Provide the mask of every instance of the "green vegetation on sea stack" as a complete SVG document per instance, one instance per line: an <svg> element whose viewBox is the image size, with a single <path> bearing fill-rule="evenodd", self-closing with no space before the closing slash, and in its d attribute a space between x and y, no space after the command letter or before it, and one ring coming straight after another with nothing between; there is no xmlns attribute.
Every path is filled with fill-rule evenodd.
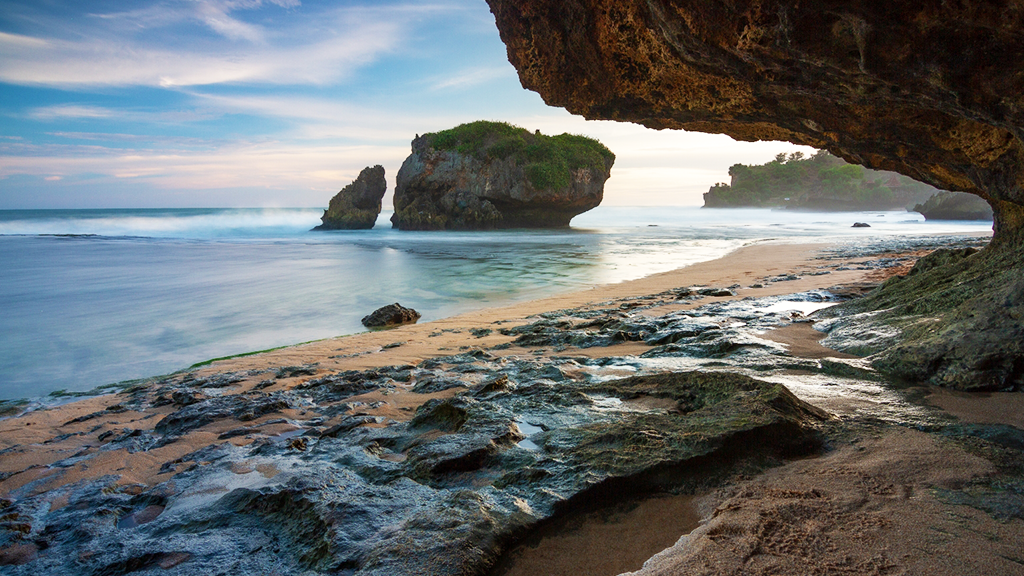
<svg viewBox="0 0 1024 576"><path fill-rule="evenodd" d="M533 187L539 189L556 189L570 186L571 171L586 167L596 172L605 172L615 159L615 155L597 140L584 136L564 133L556 136L549 136L504 122L477 121L423 136L429 146L437 150L453 151L473 156L479 160L503 160L511 158L519 164Z"/></svg>
<svg viewBox="0 0 1024 576"><path fill-rule="evenodd" d="M783 207L815 210L876 210L908 208L926 200L939 190L896 173L872 170L856 165L849 164L825 151L819 151L807 158L800 151L789 155L780 154L772 161L762 165L735 164L730 168L731 184L717 183L704 195L705 207Z"/></svg>

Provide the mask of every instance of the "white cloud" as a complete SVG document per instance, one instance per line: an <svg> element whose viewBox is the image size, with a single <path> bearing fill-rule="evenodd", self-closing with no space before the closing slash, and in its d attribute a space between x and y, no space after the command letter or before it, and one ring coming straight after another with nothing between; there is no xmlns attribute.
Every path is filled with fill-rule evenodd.
<svg viewBox="0 0 1024 576"><path fill-rule="evenodd" d="M479 67L461 71L455 75L437 79L432 82L431 89L438 90L456 88L461 89L476 85L482 84L495 79L505 77L513 77L517 74L510 64L506 66Z"/></svg>
<svg viewBox="0 0 1024 576"><path fill-rule="evenodd" d="M243 39L255 43L262 43L264 39L264 32L261 27L249 24L231 17L222 7L210 2L198 2L197 7L197 18L214 31L231 40L238 40Z"/></svg>
<svg viewBox="0 0 1024 576"><path fill-rule="evenodd" d="M111 13L90 14L94 17L119 30L150 30L192 20L201 22L218 34L230 40L244 40L257 43L264 41L264 28L232 17L230 13L237 10L251 10L260 8L265 4L260 0L186 0L167 3L163 2L127 11ZM302 4L297 0L270 0L266 3L289 9L298 8Z"/></svg>
<svg viewBox="0 0 1024 576"><path fill-rule="evenodd" d="M48 44L46 40L23 35L0 32L0 46L36 49L45 49Z"/></svg>
<svg viewBox="0 0 1024 576"><path fill-rule="evenodd" d="M115 115L114 111L101 107L78 105L58 105L54 106L35 108L29 112L29 117L38 120L78 119L89 118L108 118Z"/></svg>
<svg viewBox="0 0 1024 576"><path fill-rule="evenodd" d="M11 144L0 150L0 179L18 175L44 177L59 174L68 182L80 177L119 180L141 179L147 189L195 191L235 188L260 188L277 190L282 206L325 206L333 193L354 179L366 165L383 164L387 166L391 191L397 168L409 153L408 146L383 146L291 143L287 142L237 142L207 150L151 150L139 149L127 151L93 146L35 146ZM246 205L242 195L240 205Z"/></svg>
<svg viewBox="0 0 1024 576"><path fill-rule="evenodd" d="M14 84L65 87L98 85L171 87L235 83L322 85L343 79L356 69L393 50L404 40L410 17L401 13L381 14L379 9L342 9L323 14L304 15L300 22L279 25L271 35L260 27L229 16L229 11L245 5L259 6L261 2L191 2L192 14L183 13L182 5L159 5L131 12L96 16L106 25L70 31L53 29L66 37L34 37L0 32L0 81ZM189 38L160 39L151 29L178 24L185 17L197 18L228 40L245 40L244 44ZM291 8L298 4L284 0L273 3Z"/></svg>
<svg viewBox="0 0 1024 576"><path fill-rule="evenodd" d="M372 108L351 104L342 100L290 95L217 95L188 91L196 99L198 108L210 113L245 113L263 117L289 119L295 122L295 128L289 133L290 137L306 140L341 139L351 138L370 143L383 143L410 142L415 134L429 131L435 124L437 129L446 128L449 121L459 123L442 116L428 117L418 114Z"/></svg>
<svg viewBox="0 0 1024 576"><path fill-rule="evenodd" d="M355 69L392 48L398 36L398 26L385 22L358 29L350 34L296 47L251 49L206 53L139 47L109 42L50 41L42 48L29 49L0 37L0 51L6 55L0 62L0 81L13 84L58 86L91 85L136 85L169 87L248 82L276 84L324 84L345 77Z"/></svg>

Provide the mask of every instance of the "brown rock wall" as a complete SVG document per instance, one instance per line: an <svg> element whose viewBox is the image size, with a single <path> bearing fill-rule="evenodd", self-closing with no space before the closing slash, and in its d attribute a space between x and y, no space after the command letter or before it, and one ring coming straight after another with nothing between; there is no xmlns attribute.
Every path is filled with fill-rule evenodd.
<svg viewBox="0 0 1024 576"><path fill-rule="evenodd" d="M1024 264L1024 0L919 0L911 2L863 0L488 0L511 63L517 68L523 87L536 91L550 104L589 118L634 122L656 129L680 129L727 134L739 140L785 140L827 150L849 162L899 172L941 189L974 193L993 206L993 242L981 254L903 283L890 281L858 307L837 306L833 315L871 306L879 314L852 316L847 322L879 325L902 334L900 346L875 352L875 366L897 376L960 388L1024 389L1024 350L1017 344L1024 333L1024 305L1018 296Z"/></svg>
<svg viewBox="0 0 1024 576"><path fill-rule="evenodd" d="M881 169L897 171L944 189L972 192L985 198L1024 204L1024 5L1021 1L979 2L784 1L608 0L489 0L500 32L524 86L540 93L546 102L589 118L629 121L652 127L723 133L740 140L785 140L828 150L849 161Z"/></svg>

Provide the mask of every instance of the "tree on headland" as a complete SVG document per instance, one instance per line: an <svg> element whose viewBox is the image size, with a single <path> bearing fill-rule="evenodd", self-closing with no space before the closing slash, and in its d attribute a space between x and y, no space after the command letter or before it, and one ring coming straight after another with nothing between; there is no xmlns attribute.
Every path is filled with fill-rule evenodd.
<svg viewBox="0 0 1024 576"><path fill-rule="evenodd" d="M729 171L731 183L717 183L704 195L705 207L780 207L831 210L877 210L906 208L926 200L939 190L896 173L866 169L861 166L849 164L825 151L819 151L809 157L800 152L776 154L774 160L762 165L734 164Z"/></svg>

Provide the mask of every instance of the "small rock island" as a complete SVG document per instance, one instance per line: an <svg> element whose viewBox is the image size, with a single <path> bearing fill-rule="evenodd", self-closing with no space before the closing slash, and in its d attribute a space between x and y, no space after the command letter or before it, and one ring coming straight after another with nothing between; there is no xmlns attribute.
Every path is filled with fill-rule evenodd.
<svg viewBox="0 0 1024 576"><path fill-rule="evenodd" d="M380 165L364 168L355 180L340 190L331 200L322 217L322 224L312 230L344 230L369 229L373 227L382 207L382 198L386 190L385 169Z"/></svg>
<svg viewBox="0 0 1024 576"><path fill-rule="evenodd" d="M502 122L477 121L439 132L417 136L412 142L412 152L398 172L394 203L393 227L402 230L464 230L514 228L547 228L566 227L574 216L598 206L603 198L603 188L615 158L614 154L598 141L584 136L565 134L550 137Z"/></svg>
<svg viewBox="0 0 1024 576"><path fill-rule="evenodd" d="M942 191L933 196L923 203L915 206L912 210L920 213L928 220L993 220L993 212L991 206L983 199L976 195L946 191Z"/></svg>

